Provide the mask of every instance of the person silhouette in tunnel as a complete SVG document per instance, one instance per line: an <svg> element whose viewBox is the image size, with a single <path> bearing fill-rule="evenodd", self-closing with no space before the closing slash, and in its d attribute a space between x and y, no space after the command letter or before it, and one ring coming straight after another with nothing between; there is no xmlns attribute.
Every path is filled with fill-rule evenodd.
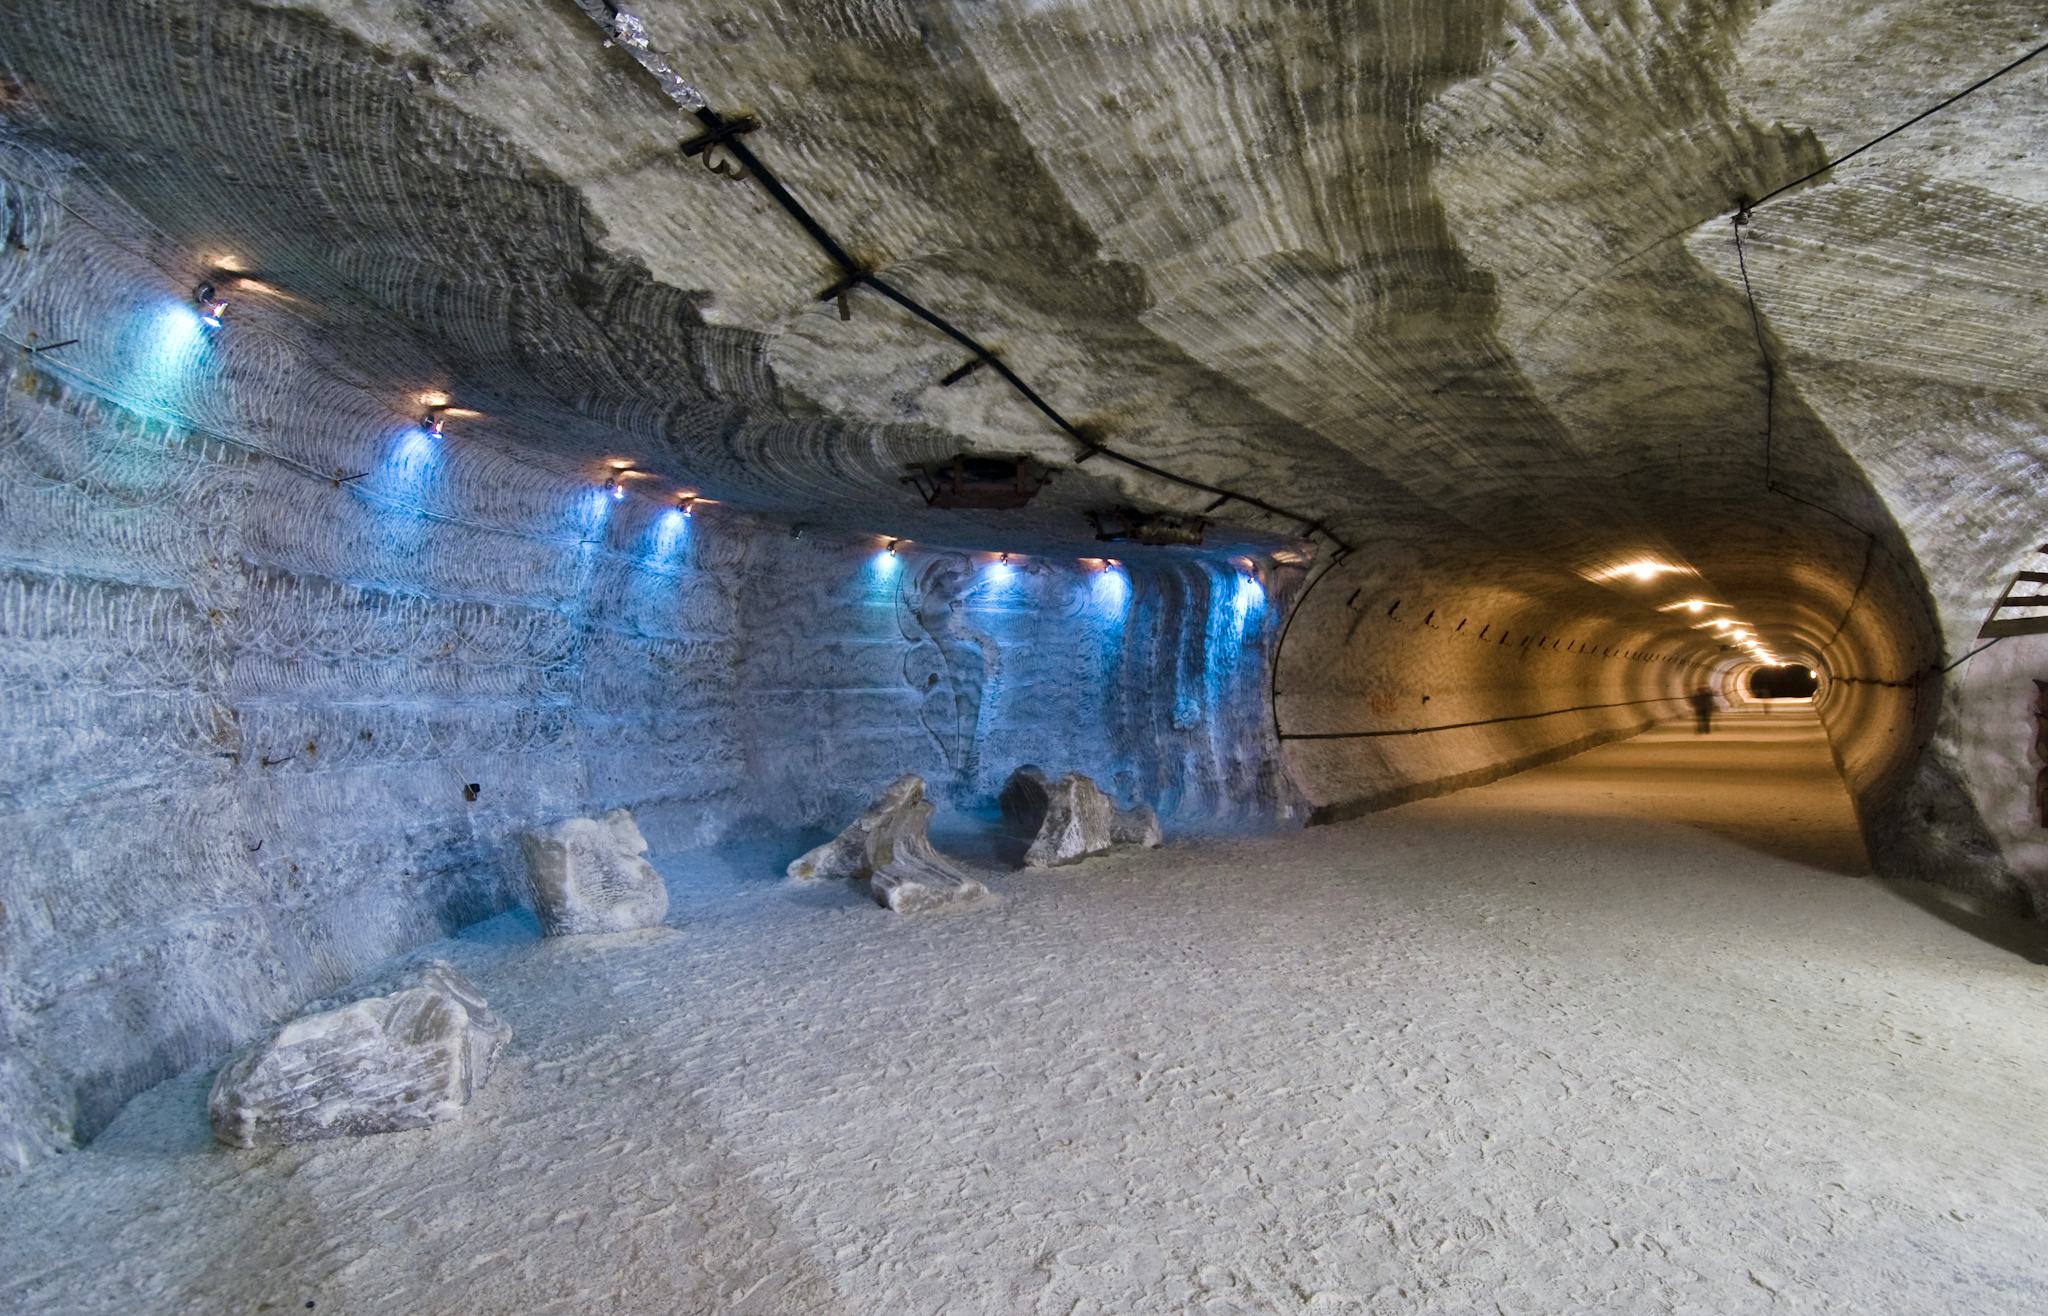
<svg viewBox="0 0 2048 1316"><path fill-rule="evenodd" d="M1705 735L1710 733L1712 716L1716 700L1709 687L1700 686L1688 697L1696 717L1696 734Z"/></svg>

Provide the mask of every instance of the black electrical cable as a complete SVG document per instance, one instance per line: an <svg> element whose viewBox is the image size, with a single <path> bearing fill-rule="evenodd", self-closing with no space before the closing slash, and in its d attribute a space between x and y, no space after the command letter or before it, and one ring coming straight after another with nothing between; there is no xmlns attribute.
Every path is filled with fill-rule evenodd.
<svg viewBox="0 0 2048 1316"><path fill-rule="evenodd" d="M1765 471L1765 491L1826 514L1862 535L1880 551L1889 552L1872 531L1835 509L1779 486L1775 481L1774 460L1775 385L1777 369L1762 328L1760 314L1747 267L1742 232L1749 221L1750 211L1746 209L1733 216L1732 226L1743 288L1766 382Z"/></svg>
<svg viewBox="0 0 2048 1316"><path fill-rule="evenodd" d="M1742 238L1742 228L1750 221L1747 209L1734 216L1732 223L1739 267L1748 309L1766 380L1765 483L1767 490L1775 488L1773 460L1776 368L1768 349L1747 267Z"/></svg>
<svg viewBox="0 0 2048 1316"><path fill-rule="evenodd" d="M1827 514L1865 536L1866 548L1863 571L1849 605L1828 643L1822 646L1823 654L1840 634L1861 597L1869 571L1872 549L1891 554L1873 532L1836 510L1782 488L1775 483L1774 464L1775 363L1770 354L1747 265L1742 233L1757 208L1816 178L1933 115L2048 52L2048 42L2034 48L1999 69L1905 121L1756 200L1743 203L1731 220L1745 296L1766 380L1765 485L1767 491ZM1997 642L1995 638L1934 673L1946 674Z"/></svg>
<svg viewBox="0 0 2048 1316"><path fill-rule="evenodd" d="M1825 163L1814 170L1776 189L1748 205L1747 209L1752 210L1842 164L1953 104L2048 51L2048 42L2034 48L1988 76L1850 151Z"/></svg>
<svg viewBox="0 0 2048 1316"><path fill-rule="evenodd" d="M1820 653L1825 654L1839 637L1860 601L1868 580L1874 557L1875 538L1867 538L1859 577L1848 604L1834 629L1827 640L1820 645Z"/></svg>
<svg viewBox="0 0 2048 1316"><path fill-rule="evenodd" d="M1634 700L1584 705L1425 727L1376 730L1328 732L1279 732L1280 740L1332 740L1381 738L1429 734L1437 732L1537 719L1569 713L1680 701L1686 696L1674 695Z"/></svg>
<svg viewBox="0 0 2048 1316"><path fill-rule="evenodd" d="M1323 534L1343 553L1351 552L1349 545L1313 518L1253 496L1179 474L1109 447L1072 423L983 343L881 277L858 264L804 205L794 197L764 162L737 136L729 136L719 143L844 273L841 292L865 286L959 344L992 369L1028 403L1083 449L1082 460L1098 456L1181 486L1236 501L1298 524L1307 535ZM697 119L714 132L723 127L726 120L707 105L693 111Z"/></svg>
<svg viewBox="0 0 2048 1316"><path fill-rule="evenodd" d="M1308 580L1287 610L1279 633L1274 644L1274 662L1273 679L1268 682L1269 712L1276 739L1286 739L1286 734L1281 726L1278 709L1278 671L1279 655L1285 651L1286 642L1292 626L1304 610L1309 594L1339 567L1350 554L1350 549L1339 549L1321 571Z"/></svg>
<svg viewBox="0 0 2048 1316"><path fill-rule="evenodd" d="M1975 648L1960 658L1940 669L1940 674L1945 674L1953 670L2006 637L2002 636L1996 636Z"/></svg>
<svg viewBox="0 0 2048 1316"><path fill-rule="evenodd" d="M1988 76L1850 151L1827 162L1806 174L1773 190L1757 201L1748 202L1741 208L1751 211L1875 146L1951 105L2048 51L2048 43L2030 51ZM1542 316L1514 350L1518 351L1552 319L1583 294L1619 270L1666 243L1690 233L1714 217L1709 216L1697 222L1669 231L1599 271Z"/></svg>

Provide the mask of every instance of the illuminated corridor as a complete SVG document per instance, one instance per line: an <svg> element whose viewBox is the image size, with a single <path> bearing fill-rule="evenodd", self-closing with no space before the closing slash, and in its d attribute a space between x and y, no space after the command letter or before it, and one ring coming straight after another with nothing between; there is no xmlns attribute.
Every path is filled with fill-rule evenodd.
<svg viewBox="0 0 2048 1316"><path fill-rule="evenodd" d="M636 1316L1524 1316L2048 1312L2042 930L2048 908L2048 27L2041 0L1228 0L0 0L0 1137L0 1312Z"/></svg>

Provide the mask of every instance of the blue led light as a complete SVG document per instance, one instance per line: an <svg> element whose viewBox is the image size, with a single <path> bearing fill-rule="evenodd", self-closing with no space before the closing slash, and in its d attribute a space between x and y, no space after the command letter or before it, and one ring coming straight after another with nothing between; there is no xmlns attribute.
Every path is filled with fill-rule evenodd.
<svg viewBox="0 0 2048 1316"><path fill-rule="evenodd" d="M1121 617L1130 596L1130 582L1122 568L1115 563L1107 563L1101 570L1095 573L1091 587L1094 601L1102 611Z"/></svg>
<svg viewBox="0 0 2048 1316"><path fill-rule="evenodd" d="M690 517L688 508L672 508L663 512L655 521L652 532L654 564L660 566L670 565L679 554L687 539Z"/></svg>
<svg viewBox="0 0 2048 1316"><path fill-rule="evenodd" d="M893 540L890 545L878 551L873 562L873 568L877 574L885 578L894 576L901 567L901 558Z"/></svg>
<svg viewBox="0 0 2048 1316"><path fill-rule="evenodd" d="M434 481L444 456L435 434L423 428L409 427L400 434L387 459L386 469L391 482L404 492L416 493Z"/></svg>
<svg viewBox="0 0 2048 1316"><path fill-rule="evenodd" d="M203 371L211 342L197 309L190 304L169 303L137 325L128 359L127 385L136 397L151 405L171 407L182 405Z"/></svg>
<svg viewBox="0 0 2048 1316"><path fill-rule="evenodd" d="M222 325L222 318L227 306L226 300L218 297L213 283L203 282L194 289L194 301L198 308L198 321L208 328L218 330Z"/></svg>
<svg viewBox="0 0 2048 1316"><path fill-rule="evenodd" d="M581 515L581 528L582 538L586 546L595 542L602 533L615 501L606 486L589 489L584 497Z"/></svg>
<svg viewBox="0 0 2048 1316"><path fill-rule="evenodd" d="M1233 602L1240 624L1246 621L1252 613L1261 609L1265 601L1264 590L1254 575L1247 572L1240 575Z"/></svg>
<svg viewBox="0 0 2048 1316"><path fill-rule="evenodd" d="M181 353L201 340L200 330L206 320L195 308L179 305L172 305L164 308L155 321L155 340L160 349Z"/></svg>

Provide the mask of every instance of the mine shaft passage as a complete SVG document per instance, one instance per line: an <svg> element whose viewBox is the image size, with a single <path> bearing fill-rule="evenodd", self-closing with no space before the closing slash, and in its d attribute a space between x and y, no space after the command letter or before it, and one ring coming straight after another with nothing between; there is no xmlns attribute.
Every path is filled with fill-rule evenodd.
<svg viewBox="0 0 2048 1316"><path fill-rule="evenodd" d="M2048 186L2026 147L2048 129L2043 0L1831 0L1404 0L1317 10L1278 0L932 0L0 0L0 869L0 1312L701 1313L764 1316L1230 1311L1911 1312L2048 1311L2047 1030L2048 801Z"/></svg>
<svg viewBox="0 0 2048 1316"><path fill-rule="evenodd" d="M1750 675L1747 683L1750 694L1760 699L1811 699L1818 688L1818 676L1815 670L1799 665L1758 667Z"/></svg>

